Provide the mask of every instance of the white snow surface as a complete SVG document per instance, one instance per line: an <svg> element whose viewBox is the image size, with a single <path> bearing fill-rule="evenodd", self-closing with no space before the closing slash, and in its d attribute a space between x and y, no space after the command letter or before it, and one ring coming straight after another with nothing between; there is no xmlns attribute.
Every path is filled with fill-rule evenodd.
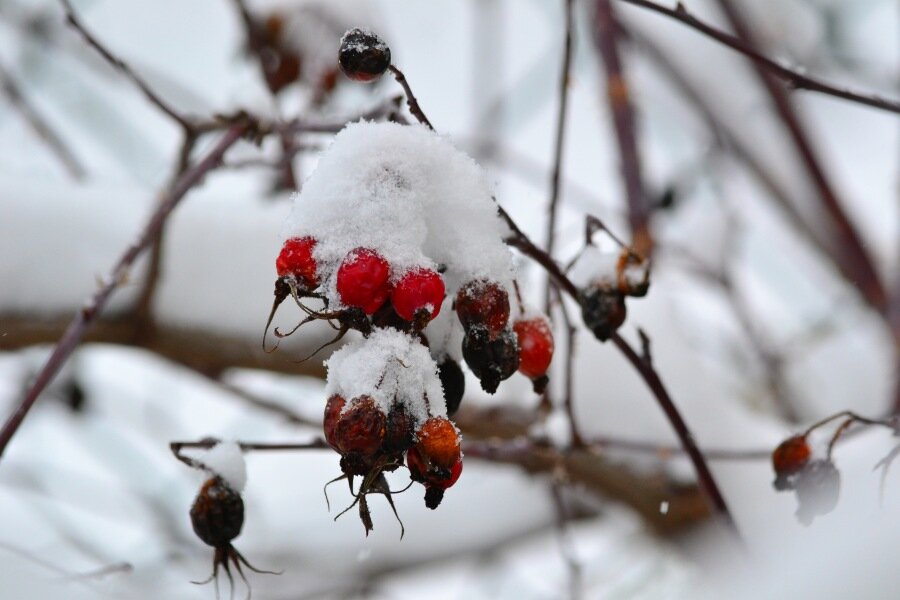
<svg viewBox="0 0 900 600"><path fill-rule="evenodd" d="M408 126L392 123L359 122L349 125L337 135L294 200L294 206L285 228L285 238L312 236L318 241L313 254L325 278L324 289L330 300L340 306L333 275L338 265L351 250L361 247L377 250L391 265L393 282L412 268L446 266L444 281L449 297L463 283L472 279L485 278L507 283L512 277L512 254L501 240L503 228L492 199L492 191L484 172L472 159L454 147L448 139L418 125Z"/></svg>
<svg viewBox="0 0 900 600"><path fill-rule="evenodd" d="M391 329L377 329L366 339L360 339L346 345L334 353L325 363L328 370L326 391L328 395L339 394L347 400L346 410L354 399L364 395L372 397L380 409L387 414L394 403L402 403L418 425L433 416L446 416L446 407L441 384L437 372L437 366L428 349L416 339L406 333Z"/></svg>
<svg viewBox="0 0 900 600"><path fill-rule="evenodd" d="M247 476L246 464L239 444L233 441L223 441L199 454L194 457L205 466L210 473L222 477L228 485L236 492L242 492L246 484Z"/></svg>

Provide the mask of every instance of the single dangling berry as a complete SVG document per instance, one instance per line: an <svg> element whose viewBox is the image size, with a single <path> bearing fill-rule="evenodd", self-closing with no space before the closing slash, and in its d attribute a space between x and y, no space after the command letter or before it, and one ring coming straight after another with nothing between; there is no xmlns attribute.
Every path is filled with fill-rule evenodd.
<svg viewBox="0 0 900 600"><path fill-rule="evenodd" d="M582 312L582 317L585 324L594 334L599 341L608 341L624 322L627 314L624 296L620 292L601 286L591 286L581 291L579 298Z"/></svg>
<svg viewBox="0 0 900 600"><path fill-rule="evenodd" d="M542 316L518 319L513 325L513 329L516 334L519 350L519 371L533 381L535 393L542 393L548 382L547 371L551 362L554 350L554 342L551 328L546 318Z"/></svg>
<svg viewBox="0 0 900 600"><path fill-rule="evenodd" d="M315 289L319 284L316 261L313 257L313 251L317 241L311 237L303 237L301 238L289 238L284 244L276 260L276 270L280 278L293 278L302 289L309 291Z"/></svg>
<svg viewBox="0 0 900 600"><path fill-rule="evenodd" d="M365 83L370 83L381 77L391 64L391 54L390 49L385 42L374 33L357 28L346 32L341 40L339 52L339 64L342 70L350 79Z"/></svg>
<svg viewBox="0 0 900 600"><path fill-rule="evenodd" d="M772 463L776 478L773 484L778 491L793 489L797 475L809 462L811 455L811 450L805 436L795 435L782 442L772 453Z"/></svg>

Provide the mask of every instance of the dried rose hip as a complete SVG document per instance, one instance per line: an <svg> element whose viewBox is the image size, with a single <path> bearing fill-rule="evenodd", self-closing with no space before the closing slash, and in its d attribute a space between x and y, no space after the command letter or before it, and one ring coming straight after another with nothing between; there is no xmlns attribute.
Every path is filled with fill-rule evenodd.
<svg viewBox="0 0 900 600"><path fill-rule="evenodd" d="M346 403L345 399L339 395L335 394L328 398L325 409L323 423L323 429L326 441L332 448L339 451L336 436L336 427L341 417L341 414Z"/></svg>
<svg viewBox="0 0 900 600"><path fill-rule="evenodd" d="M357 248L349 253L342 262L337 273L336 287L342 302L347 306L360 308L368 315L373 314L384 304L391 292L389 280L390 276L390 265L383 257L374 250L363 248Z"/></svg>
<svg viewBox="0 0 900 600"><path fill-rule="evenodd" d="M384 439L386 424L386 416L371 397L361 396L351 401L350 407L343 411L334 427L334 440L339 452L345 455L354 453L364 457L374 456L378 451Z"/></svg>
<svg viewBox="0 0 900 600"><path fill-rule="evenodd" d="M811 451L805 436L795 435L782 442L772 453L772 462L776 477L774 484L775 488L780 491L793 488L796 474L802 470L808 463L811 456Z"/></svg>
<svg viewBox="0 0 900 600"><path fill-rule="evenodd" d="M391 296L392 303L397 314L407 321L413 322L417 329L422 329L431 320L439 314L445 293L445 287L442 277L437 272L424 268L416 268L403 275L396 285Z"/></svg>
<svg viewBox="0 0 900 600"><path fill-rule="evenodd" d="M217 578L219 567L223 568L233 585L229 564L234 565L242 579L247 582L241 567L245 566L254 572L270 574L278 574L254 568L230 543L241 533L244 519L244 504L240 494L235 490L220 476L214 476L206 481L201 488L190 510L190 516L193 530L202 541L215 549L213 560L213 571L209 578L199 584L207 583Z"/></svg>
<svg viewBox="0 0 900 600"><path fill-rule="evenodd" d="M339 63L342 71L352 80L366 83L374 81L380 77L387 70L391 63L391 53L389 48L382 39L373 33L356 28L345 33L341 41L339 52Z"/></svg>
<svg viewBox="0 0 900 600"><path fill-rule="evenodd" d="M581 291L579 298L582 312L582 317L585 324L594 334L599 341L607 341L624 322L627 314L624 296L620 292L599 286L591 286Z"/></svg>
<svg viewBox="0 0 900 600"><path fill-rule="evenodd" d="M472 334L472 329L480 326L485 328L490 339L494 339L501 334L506 327L510 313L509 297L505 289L498 283L482 279L469 282L458 290L454 305L458 317L466 332Z"/></svg>
<svg viewBox="0 0 900 600"><path fill-rule="evenodd" d="M206 544L215 547L226 545L240 534L244 518L244 505L240 494L234 490L220 477L216 476L206 481L203 485L190 510L190 516L194 532Z"/></svg>
<svg viewBox="0 0 900 600"><path fill-rule="evenodd" d="M511 330L507 329L493 341L483 342L482 338L466 335L462 343L463 356L466 363L479 380L484 391L490 394L495 393L501 381L510 377L519 368L519 351L516 337Z"/></svg>
<svg viewBox="0 0 900 600"><path fill-rule="evenodd" d="M396 403L392 405L388 414L385 434L381 449L382 453L386 455L400 455L411 447L415 442L415 428L414 421L402 404Z"/></svg>
<svg viewBox="0 0 900 600"><path fill-rule="evenodd" d="M316 244L316 239L309 237L289 238L284 244L276 260L276 269L279 277L286 278L293 278L303 288L307 290L314 290L318 285L317 265L313 257L313 250Z"/></svg>
<svg viewBox="0 0 900 600"><path fill-rule="evenodd" d="M416 445L421 454L426 457L431 464L441 469L450 469L460 458L460 441L459 434L455 426L446 417L431 417L420 428L416 435L418 441Z"/></svg>

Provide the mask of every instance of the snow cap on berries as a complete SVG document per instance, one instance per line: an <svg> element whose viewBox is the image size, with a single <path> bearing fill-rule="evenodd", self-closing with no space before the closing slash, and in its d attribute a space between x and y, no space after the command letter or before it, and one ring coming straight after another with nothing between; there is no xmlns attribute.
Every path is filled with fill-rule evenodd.
<svg viewBox="0 0 900 600"><path fill-rule="evenodd" d="M384 257L391 266L394 283L411 269L421 267L437 271L439 264L447 268L442 274L449 297L463 282L481 278L508 284L513 272L511 253L503 242L504 225L498 216L490 185L484 172L471 158L454 147L450 141L422 126L385 123L358 122L344 127L321 157L316 168L294 199L293 211L284 230L285 237L316 237L314 256L323 273L333 273L347 254L357 247L370 248ZM325 294L339 307L340 302L332 276L323 286Z"/></svg>
<svg viewBox="0 0 900 600"><path fill-rule="evenodd" d="M336 394L348 399L366 396L372 397L383 413L388 414L393 403L400 402L417 424L422 423L432 416L446 416L445 404L437 367L428 350L415 338L403 332L392 329L376 329L368 338L354 341L335 352L325 363L328 371L326 392L328 396Z"/></svg>
<svg viewBox="0 0 900 600"><path fill-rule="evenodd" d="M228 485L231 489L238 493L242 492L246 484L247 474L244 456L238 443L231 441L223 441L197 455L196 460L201 463L211 475L220 476Z"/></svg>

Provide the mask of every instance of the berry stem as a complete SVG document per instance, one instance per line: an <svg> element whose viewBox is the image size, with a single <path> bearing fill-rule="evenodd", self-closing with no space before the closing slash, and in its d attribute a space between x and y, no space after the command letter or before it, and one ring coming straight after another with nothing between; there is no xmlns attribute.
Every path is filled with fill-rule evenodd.
<svg viewBox="0 0 900 600"><path fill-rule="evenodd" d="M388 68L394 76L397 82L403 87L406 97L408 106L411 114L415 116L419 122L425 125L434 132L434 128L429 120L420 107L415 96L412 91L405 76L401 70L392 64Z"/></svg>

